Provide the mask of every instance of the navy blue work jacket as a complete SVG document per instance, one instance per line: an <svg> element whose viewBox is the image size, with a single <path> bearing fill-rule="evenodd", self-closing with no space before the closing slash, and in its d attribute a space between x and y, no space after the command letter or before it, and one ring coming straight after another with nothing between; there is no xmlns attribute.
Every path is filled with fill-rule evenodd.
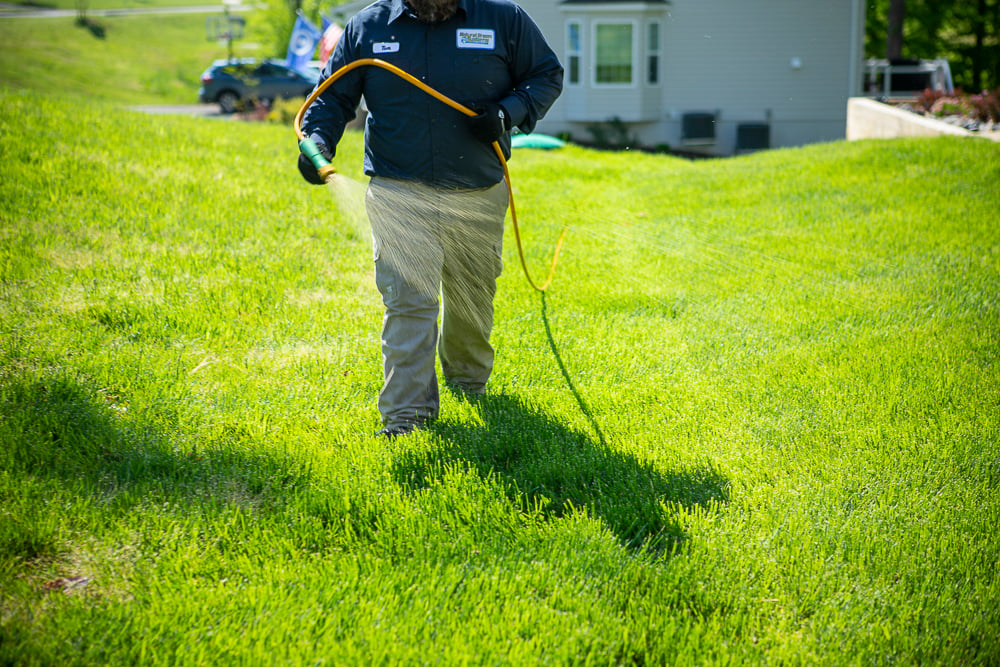
<svg viewBox="0 0 1000 667"><path fill-rule="evenodd" d="M460 0L456 16L434 25L420 21L403 0L376 0L350 19L320 77L321 82L344 65L361 58L378 58L394 65L452 99L472 109L490 101L500 103L520 130L529 133L561 93L563 68L530 16L511 0ZM502 166L492 147L476 139L468 130L467 117L389 71L372 65L350 71L332 84L305 112L302 131L310 138L334 150L363 95L369 114L366 120L364 170L368 175L424 182L439 187L475 188L493 186L503 178ZM506 134L499 143L509 158L510 138Z"/></svg>

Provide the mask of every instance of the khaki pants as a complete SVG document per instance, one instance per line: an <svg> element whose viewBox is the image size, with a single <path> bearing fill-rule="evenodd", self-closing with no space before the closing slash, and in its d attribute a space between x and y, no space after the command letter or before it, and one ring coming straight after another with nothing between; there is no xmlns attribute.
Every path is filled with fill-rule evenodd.
<svg viewBox="0 0 1000 667"><path fill-rule="evenodd" d="M444 380L470 392L482 392L492 371L494 355L489 339L493 323L493 301L502 267L502 238L509 193L504 182L488 188L469 190L443 190L416 183L374 177L370 182L365 201L372 229L375 278L385 306L381 342L385 380L377 401L384 426L389 429L416 427L439 416L439 396L435 366L435 347L439 353ZM438 333L438 314L443 301L440 337Z"/></svg>

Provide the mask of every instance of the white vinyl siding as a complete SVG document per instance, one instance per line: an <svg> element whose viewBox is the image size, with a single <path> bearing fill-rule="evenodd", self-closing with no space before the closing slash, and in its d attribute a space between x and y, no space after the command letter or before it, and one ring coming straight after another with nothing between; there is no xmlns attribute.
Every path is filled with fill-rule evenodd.
<svg viewBox="0 0 1000 667"><path fill-rule="evenodd" d="M864 33L864 4L859 0L812 2L800 0L671 0L667 1L521 0L517 3L531 13L554 46L566 46L568 23L579 24L580 52L558 54L569 71L568 57L577 56L579 83L565 85L562 96L538 128L543 132L566 132L586 137L586 125L616 118L627 123L645 145L679 144L683 115L696 111L718 114L715 154L732 154L740 125L769 124L772 148L843 138L848 96L860 94ZM623 79L622 69L614 69L602 53L602 68L599 76L595 24L622 24L633 23L630 83L598 83L598 79Z"/></svg>

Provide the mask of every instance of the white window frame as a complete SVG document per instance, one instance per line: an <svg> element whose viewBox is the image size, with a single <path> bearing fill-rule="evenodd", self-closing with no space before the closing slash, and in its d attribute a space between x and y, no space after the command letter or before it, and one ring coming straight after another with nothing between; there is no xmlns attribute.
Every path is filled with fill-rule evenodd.
<svg viewBox="0 0 1000 667"><path fill-rule="evenodd" d="M566 21L566 28L565 32L566 46L565 50L567 70L566 77L566 84L572 86L578 86L583 85L585 68L583 59L583 55L585 51L584 44L583 22L577 19L571 19ZM572 27L576 27L577 43L575 50L570 37L570 32ZM571 77L572 73L572 64L575 57L577 78L574 82Z"/></svg>
<svg viewBox="0 0 1000 667"><path fill-rule="evenodd" d="M649 20L644 22L646 29L646 57L643 65L644 81L647 86L653 87L660 86L662 81L663 62L662 57L662 49L663 33L662 22L658 20ZM656 63L656 77L655 81L651 79L651 75L654 69L649 66L654 59ZM652 43L652 35L655 28L656 40L655 49Z"/></svg>
<svg viewBox="0 0 1000 667"><path fill-rule="evenodd" d="M592 73L590 85L602 89L617 88L621 89L637 87L638 81L643 80L636 76L642 68L638 67L639 57L639 31L640 21L635 19L613 18L596 18L591 25L591 40L592 48L590 49L592 65L591 69ZM598 27L608 25L629 25L631 29L631 80L627 82L600 82L596 79L598 75L597 46L598 42L597 37Z"/></svg>

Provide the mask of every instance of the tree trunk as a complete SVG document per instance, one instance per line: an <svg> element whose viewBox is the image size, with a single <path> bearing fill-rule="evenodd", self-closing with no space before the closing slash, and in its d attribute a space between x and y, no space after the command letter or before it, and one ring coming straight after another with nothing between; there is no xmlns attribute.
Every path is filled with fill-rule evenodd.
<svg viewBox="0 0 1000 667"><path fill-rule="evenodd" d="M903 26L905 15L905 0L890 0L888 16L888 25L886 47L886 59L893 60L901 58L903 46Z"/></svg>

